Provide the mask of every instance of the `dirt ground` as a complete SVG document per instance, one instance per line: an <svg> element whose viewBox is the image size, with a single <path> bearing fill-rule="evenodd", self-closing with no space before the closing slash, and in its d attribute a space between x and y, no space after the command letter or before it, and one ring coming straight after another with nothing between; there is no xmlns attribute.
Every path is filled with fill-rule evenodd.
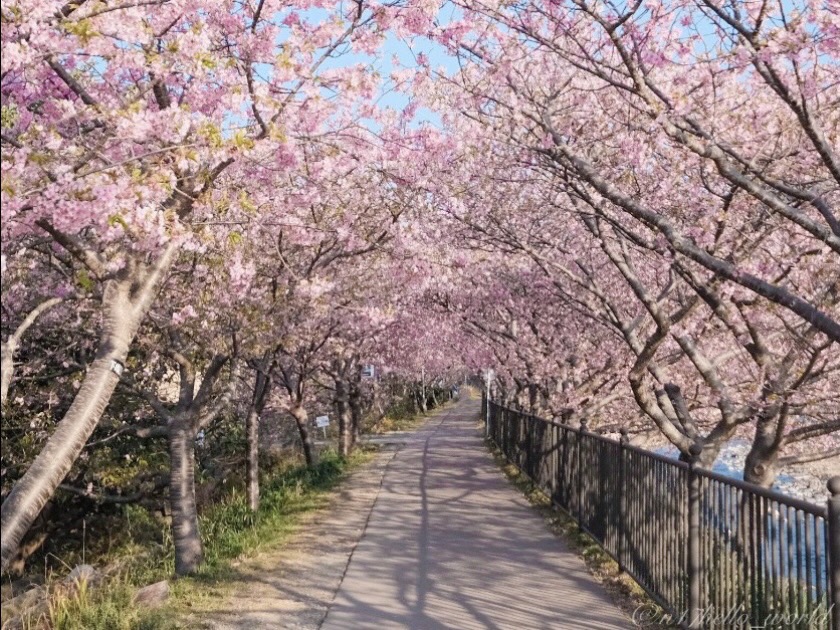
<svg viewBox="0 0 840 630"><path fill-rule="evenodd" d="M240 561L235 565L230 587L219 590L218 599L210 598L195 603L186 620L188 627L211 630L266 629L286 628L303 630L316 629L320 626L340 584L351 556L364 531L388 465L398 449L398 444L385 443L371 461L349 475L331 499L328 506L307 516L299 531L279 549Z"/></svg>

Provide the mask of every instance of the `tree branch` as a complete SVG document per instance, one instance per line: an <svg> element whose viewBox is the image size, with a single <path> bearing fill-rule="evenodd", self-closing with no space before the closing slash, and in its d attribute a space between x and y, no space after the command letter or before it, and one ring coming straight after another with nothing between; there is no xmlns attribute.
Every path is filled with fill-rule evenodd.
<svg viewBox="0 0 840 630"><path fill-rule="evenodd" d="M63 298L51 298L42 302L31 311L27 315L21 323L0 347L0 404L5 404L14 372L14 354L17 349L23 335L32 326L39 316L58 304L64 301Z"/></svg>
<svg viewBox="0 0 840 630"><path fill-rule="evenodd" d="M781 466L786 466L813 462L838 456L840 456L840 447L826 451L813 453L805 453L798 455L779 458L778 463Z"/></svg>
<svg viewBox="0 0 840 630"><path fill-rule="evenodd" d="M96 278L102 280L107 274L105 262L98 254L91 249L83 245L80 240L55 228L49 220L43 218L35 221L36 225L48 233L52 238L75 258L87 267Z"/></svg>

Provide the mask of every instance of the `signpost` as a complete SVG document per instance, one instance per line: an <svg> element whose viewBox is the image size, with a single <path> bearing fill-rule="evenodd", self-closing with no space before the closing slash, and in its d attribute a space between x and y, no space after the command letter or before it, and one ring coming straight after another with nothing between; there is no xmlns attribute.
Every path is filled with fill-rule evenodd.
<svg viewBox="0 0 840 630"><path fill-rule="evenodd" d="M325 415L316 417L315 422L317 428L322 428L324 437L326 439L327 435L326 434L327 427L329 426L330 422L329 416Z"/></svg>

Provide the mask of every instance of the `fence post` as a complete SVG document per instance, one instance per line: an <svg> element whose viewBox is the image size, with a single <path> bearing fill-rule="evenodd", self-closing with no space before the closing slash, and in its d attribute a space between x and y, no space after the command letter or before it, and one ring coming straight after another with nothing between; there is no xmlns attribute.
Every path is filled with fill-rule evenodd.
<svg viewBox="0 0 840 630"><path fill-rule="evenodd" d="M828 527L829 537L829 572L831 595L829 602L831 617L831 630L840 630L840 476L835 476L829 479L827 486L830 494L827 504Z"/></svg>
<svg viewBox="0 0 840 630"><path fill-rule="evenodd" d="M580 530L583 530L583 452L582 448L583 440L583 435L588 429L588 421L584 417L580 422L580 429L576 443L577 459L578 511L578 525Z"/></svg>
<svg viewBox="0 0 840 630"><path fill-rule="evenodd" d="M627 493L626 486L626 447L629 442L628 429L623 426L620 430L619 476L618 517L618 538L617 553L619 572L623 573L625 569L623 560L624 556L624 549L626 533L626 525L625 502L624 498Z"/></svg>
<svg viewBox="0 0 840 630"><path fill-rule="evenodd" d="M490 381L489 372L485 379L485 389L483 398L485 402L484 413L485 411L485 439L489 438L491 434L490 427L490 408L491 400Z"/></svg>
<svg viewBox="0 0 840 630"><path fill-rule="evenodd" d="M701 589L701 546L700 515L701 479L696 470L698 456L702 451L702 447L695 443L690 448L691 459L688 475L688 552L687 556L689 620L688 628L693 630L702 628Z"/></svg>

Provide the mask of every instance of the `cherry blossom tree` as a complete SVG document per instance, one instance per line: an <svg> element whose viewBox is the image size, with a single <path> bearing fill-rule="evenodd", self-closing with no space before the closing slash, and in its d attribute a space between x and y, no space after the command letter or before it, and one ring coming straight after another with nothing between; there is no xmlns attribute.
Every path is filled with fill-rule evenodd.
<svg viewBox="0 0 840 630"><path fill-rule="evenodd" d="M832 74L830 70L835 14L809 2L756 13L740 2L723 11L712 2L633 4L620 8L607 3L571 2L544 6L537 2L512 8L490 4L464 5L474 20L495 26L492 38L461 40L461 48L477 61L459 79L483 120L505 131L513 130L513 141L532 148L549 165L575 177L596 202L653 230L675 254L751 291L804 319L833 341L840 341L840 331L830 305L822 302L834 279L827 272L838 252L837 222L831 205L836 197L836 155L826 137L837 128L836 108L831 107ZM760 266L734 265L700 238L701 233L711 237L721 212L729 228L770 215L778 232L793 237L782 241L790 251L779 250ZM812 280L825 278L820 285L794 284L790 278L807 267ZM656 188L640 188L637 177L655 173ZM802 255L816 247L820 254Z"/></svg>
<svg viewBox="0 0 840 630"><path fill-rule="evenodd" d="M16 2L4 6L2 89L4 158L2 164L4 241L43 233L75 260L78 269L95 285L103 306L99 350L76 397L50 441L3 503L3 568L31 522L67 472L107 406L132 343L166 277L181 252L201 250L203 227L225 215L226 206L213 203L223 175L225 188L243 177L251 182L254 169L287 170L297 167L297 147L308 142L321 142L325 133L338 131L360 115L369 115L375 79L366 75L363 63L330 68L327 60L355 48L371 53L383 42L385 25L410 29L424 11L420 7L401 14L399 5L372 10L335 3L322 6L334 19L316 20L305 17L307 6L257 2L197 2L193 0L158 1L104 7L100 3Z"/></svg>
<svg viewBox="0 0 840 630"><path fill-rule="evenodd" d="M436 20L437 5L407 0L386 3L160 0L119 4L12 1L2 8L2 402L5 420L38 429L37 451L2 502L2 566L5 570L29 527L77 460L116 392L126 407L113 410L114 435L168 439L177 573L193 573L201 561L194 465L196 437L222 415L240 409L247 439L246 482L249 506L259 507L259 419L267 408L280 409L294 422L307 464L316 463L311 413L332 405L338 417L340 454L352 451L378 386L362 380L361 366L374 365L425 410L444 386L491 368L504 402L602 430L654 427L686 457L700 444L700 463L709 467L731 439L749 440L745 478L769 486L783 466L840 453L840 315L840 221L840 108L837 95L838 13L830 4L800 0L784 3L700 0L615 3L608 0L457 0L449 18ZM401 40L413 61L397 58L383 71L382 52ZM386 104L393 90L409 100L398 108ZM428 49L451 63L434 69ZM141 409L140 424L121 412Z"/></svg>

